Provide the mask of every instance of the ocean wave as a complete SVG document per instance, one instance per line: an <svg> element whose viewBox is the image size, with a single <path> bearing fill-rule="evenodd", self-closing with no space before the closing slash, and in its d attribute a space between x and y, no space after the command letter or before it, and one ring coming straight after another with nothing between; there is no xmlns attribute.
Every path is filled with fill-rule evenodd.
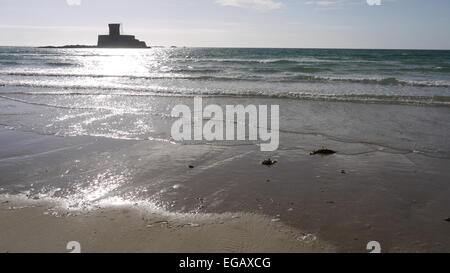
<svg viewBox="0 0 450 273"><path fill-rule="evenodd" d="M450 67L448 66L437 66L435 67L423 67L419 68L411 69L412 71L429 72L450 73Z"/></svg>
<svg viewBox="0 0 450 273"><path fill-rule="evenodd" d="M411 72L432 73L446 73L450 72L450 66L432 66L430 67L422 66L420 67L390 67L386 68L384 67L374 68L374 70L385 73L405 73ZM355 68L354 72L359 70ZM350 71L352 70L348 70L346 71Z"/></svg>
<svg viewBox="0 0 450 273"><path fill-rule="evenodd" d="M170 70L170 72L175 73L219 73L223 71L222 69L216 69L210 68L212 69L204 68L188 68L184 69L176 69Z"/></svg>
<svg viewBox="0 0 450 273"><path fill-rule="evenodd" d="M215 58L210 58L208 59L197 59L193 61L195 62L210 63L220 63L241 64L276 64L280 65L289 64L297 64L301 62L301 60L299 59L268 59L236 58L225 58L221 59L219 58L213 59ZM183 59L179 61L186 61L186 59Z"/></svg>
<svg viewBox="0 0 450 273"><path fill-rule="evenodd" d="M287 70L285 71L296 72L311 73L315 73L327 70L325 69L316 67L302 66L293 66L295 67L290 67L284 70Z"/></svg>
<svg viewBox="0 0 450 273"><path fill-rule="evenodd" d="M63 62L47 62L46 65L50 66L63 67L72 66L76 66L76 64Z"/></svg>
<svg viewBox="0 0 450 273"><path fill-rule="evenodd" d="M19 62L11 61L0 61L0 64L3 65L7 66L16 65L20 65L20 64Z"/></svg>
<svg viewBox="0 0 450 273"><path fill-rule="evenodd" d="M190 97L198 96L209 97L254 98L274 98L337 102L377 104L419 105L428 106L437 106L450 107L450 96L417 96L399 95L377 94L322 94L302 92L281 92L273 93L252 91L240 92L233 92L217 90L208 90L210 91L191 89L180 90L165 88L158 89L154 88L152 89L144 86L126 87L96 87L95 89L100 91L92 92L93 87L77 86L69 86L63 89L86 90L81 92L67 91L36 92L24 91L1 92L0 98L20 101L22 100L10 97L6 95L41 96L115 96L132 97L165 96ZM24 84L20 87L61 88L61 85L53 86L50 84L43 86L39 86L32 84Z"/></svg>
<svg viewBox="0 0 450 273"><path fill-rule="evenodd" d="M450 87L450 81L442 80L411 80L392 77L366 77L368 78L354 76L354 77L337 76L329 75L314 75L305 73L286 76L263 77L249 74L243 75L226 76L204 75L191 75L180 73L163 73L156 75L121 75L99 74L43 72L21 72L0 72L1 75L31 77L73 77L96 78L117 78L140 79L154 80L161 79L212 81L255 81L278 82L337 82L341 82L365 84L393 86L431 87ZM299 70L307 70L310 68L298 67Z"/></svg>
<svg viewBox="0 0 450 273"><path fill-rule="evenodd" d="M294 79L306 81L331 82L347 82L352 83L371 84L375 85L398 86L426 87L450 87L450 82L442 80L441 81L437 80L411 80L401 79L393 77L378 77L380 78L372 77L368 78L358 77L321 76L311 75L297 75L286 78L287 80Z"/></svg>
<svg viewBox="0 0 450 273"><path fill-rule="evenodd" d="M249 75L246 77L230 76L198 75L191 75L171 72L162 73L155 75L130 75L98 74L74 73L44 72L0 72L0 75L16 76L29 77L40 77L71 78L123 78L127 79L156 80L165 80L169 79L178 80L188 80L211 81L249 81L262 80L265 78L254 75Z"/></svg>
<svg viewBox="0 0 450 273"><path fill-rule="evenodd" d="M260 61L261 63L276 64L295 64L299 63L299 60L285 59L277 59L275 60L264 60Z"/></svg>
<svg viewBox="0 0 450 273"><path fill-rule="evenodd" d="M11 61L0 61L0 64L3 65L16 65L20 64L19 62Z"/></svg>

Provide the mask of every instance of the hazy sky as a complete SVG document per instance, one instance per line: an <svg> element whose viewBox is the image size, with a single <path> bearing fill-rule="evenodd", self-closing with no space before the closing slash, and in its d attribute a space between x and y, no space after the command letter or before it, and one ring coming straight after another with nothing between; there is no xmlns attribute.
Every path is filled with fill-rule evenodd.
<svg viewBox="0 0 450 273"><path fill-rule="evenodd" d="M75 44L96 44L98 34L107 32L107 23L122 22L125 33L136 35L138 39L144 40L150 45L204 46L225 47L307 47L358 48L415 48L450 49L450 0L4 0L0 0L0 45L52 45ZM381 1L381 5L369 5L367 1L375 3Z"/></svg>

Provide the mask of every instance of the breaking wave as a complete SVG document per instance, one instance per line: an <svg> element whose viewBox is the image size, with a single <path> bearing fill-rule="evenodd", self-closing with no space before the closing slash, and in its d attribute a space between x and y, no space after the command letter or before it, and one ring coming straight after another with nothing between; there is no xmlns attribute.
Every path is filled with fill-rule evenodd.
<svg viewBox="0 0 450 273"><path fill-rule="evenodd" d="M205 81L255 81L278 82L325 82L323 83L341 82L365 84L391 86L433 87L450 87L450 81L442 80L409 80L392 77L343 77L322 75L300 74L283 76L269 77L254 75L237 75L229 76L201 75L192 75L184 74L181 72L208 73L213 73L218 71L213 69L206 69L202 71L176 70L171 73L152 75L125 75L74 73L22 72L0 72L0 75L30 77L51 77L96 78L120 78L152 80L161 79L177 79ZM304 72L319 72L319 68L299 67L290 68L296 70Z"/></svg>
<svg viewBox="0 0 450 273"><path fill-rule="evenodd" d="M450 96L420 96L398 95L370 94L320 94L309 92L279 92L275 93L251 91L243 92L235 92L215 90L203 91L205 90L187 89L181 90L162 87L159 89L142 86L126 87L106 87L95 87L96 91L92 91L93 87L71 85L65 87L58 84L54 85L50 84L43 85L29 84L18 84L15 86L39 88L62 88L68 91L21 91L1 92L0 98L7 99L17 99L10 96L118 96L129 97L144 96L167 96L190 97L198 96L207 97L266 98L292 99L321 101L358 103L381 104L416 105L450 107Z"/></svg>

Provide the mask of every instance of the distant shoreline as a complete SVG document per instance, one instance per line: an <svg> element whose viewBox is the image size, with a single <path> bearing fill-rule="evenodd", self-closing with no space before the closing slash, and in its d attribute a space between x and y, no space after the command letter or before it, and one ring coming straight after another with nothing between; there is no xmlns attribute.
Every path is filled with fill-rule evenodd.
<svg viewBox="0 0 450 273"><path fill-rule="evenodd" d="M450 51L450 49L431 49L409 48L403 48L405 49L397 48L348 48L318 47L317 48L311 47L237 47L207 46L150 46L146 48L199 48L228 49L276 49L299 50L341 50L370 51ZM41 46L19 45L15 46L7 45L0 45L0 48L16 47L23 48L56 48L54 49L63 48L102 48L94 45L75 45L53 46Z"/></svg>
<svg viewBox="0 0 450 273"><path fill-rule="evenodd" d="M77 49L94 48L107 48L105 47L100 47L93 45L67 45L63 46L41 46L36 48L53 49ZM152 47L140 47L146 49L147 48L148 49ZM128 48L135 48L133 47L125 47Z"/></svg>
<svg viewBox="0 0 450 273"><path fill-rule="evenodd" d="M66 45L64 46L40 46L36 48L97 48L97 46L91 45Z"/></svg>
<svg viewBox="0 0 450 273"><path fill-rule="evenodd" d="M147 48L186 48L203 49L207 48L216 49L276 49L299 50L344 50L367 51L450 51L450 49L431 49L409 48L403 48L405 49L397 48L350 48L316 47L318 48L310 47L235 47L205 46L151 46ZM83 45L78 46L78 45L52 46L23 45L0 45L0 48L62 48L98 48L97 46Z"/></svg>

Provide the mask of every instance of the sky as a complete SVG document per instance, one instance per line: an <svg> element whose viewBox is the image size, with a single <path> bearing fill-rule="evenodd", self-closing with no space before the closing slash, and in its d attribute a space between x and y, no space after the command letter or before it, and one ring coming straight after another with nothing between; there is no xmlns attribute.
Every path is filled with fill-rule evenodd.
<svg viewBox="0 0 450 273"><path fill-rule="evenodd" d="M154 46L239 47L333 48L404 48L427 49L450 49L450 0L0 0L0 46L32 46L78 44L97 44L97 34L107 34L107 23L123 23L124 34L132 34Z"/></svg>

